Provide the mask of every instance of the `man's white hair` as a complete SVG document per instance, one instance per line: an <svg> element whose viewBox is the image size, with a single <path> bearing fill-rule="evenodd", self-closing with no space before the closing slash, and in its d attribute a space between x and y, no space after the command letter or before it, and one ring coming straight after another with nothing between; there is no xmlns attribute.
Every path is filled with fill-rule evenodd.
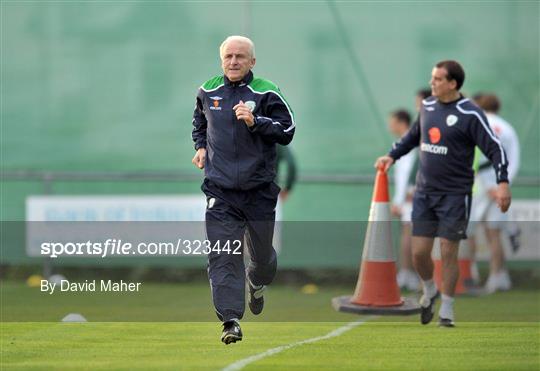
<svg viewBox="0 0 540 371"><path fill-rule="evenodd" d="M223 56L224 50L227 44L232 41L236 41L244 43L248 45L248 50L252 58L255 58L255 49L254 44L251 39L248 38L243 36L234 35L226 38L222 43L220 47L220 56L222 60Z"/></svg>

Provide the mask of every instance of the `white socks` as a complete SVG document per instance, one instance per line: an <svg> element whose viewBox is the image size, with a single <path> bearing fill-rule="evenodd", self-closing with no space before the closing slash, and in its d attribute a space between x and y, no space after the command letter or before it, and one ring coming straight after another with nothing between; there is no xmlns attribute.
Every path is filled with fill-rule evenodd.
<svg viewBox="0 0 540 371"><path fill-rule="evenodd" d="M440 318L449 319L453 321L454 319L454 315L453 308L454 298L446 295L442 293L441 299L442 303L439 312L439 316Z"/></svg>
<svg viewBox="0 0 540 371"><path fill-rule="evenodd" d="M445 319L454 320L454 314L453 310L454 298L448 295L442 294L441 297L442 301L441 306L439 312L439 317ZM425 281L422 281L423 285L423 296L420 303L423 307L427 307L430 303L430 299L437 293L437 289L433 280L429 280Z"/></svg>
<svg viewBox="0 0 540 371"><path fill-rule="evenodd" d="M432 279L430 280L422 281L423 285L423 294L428 298L426 299L431 299L436 294L437 290L436 286L433 280Z"/></svg>
<svg viewBox="0 0 540 371"><path fill-rule="evenodd" d="M422 281L423 287L423 294L419 301L419 303L422 307L426 308L430 305L431 299L431 298L436 295L437 289L433 280L428 280L426 281Z"/></svg>

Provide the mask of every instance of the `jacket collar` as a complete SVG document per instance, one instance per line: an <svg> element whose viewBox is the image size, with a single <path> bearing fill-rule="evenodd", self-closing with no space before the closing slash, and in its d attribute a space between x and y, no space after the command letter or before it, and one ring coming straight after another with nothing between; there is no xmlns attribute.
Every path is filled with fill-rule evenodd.
<svg viewBox="0 0 540 371"><path fill-rule="evenodd" d="M233 82L228 79L224 74L224 83L226 87L235 87L247 85L253 80L253 74L251 70L239 81Z"/></svg>
<svg viewBox="0 0 540 371"><path fill-rule="evenodd" d="M448 106L449 105L453 105L464 99L464 96L460 93L458 98L452 101L448 102L441 102L441 101L437 99L437 102L442 105Z"/></svg>

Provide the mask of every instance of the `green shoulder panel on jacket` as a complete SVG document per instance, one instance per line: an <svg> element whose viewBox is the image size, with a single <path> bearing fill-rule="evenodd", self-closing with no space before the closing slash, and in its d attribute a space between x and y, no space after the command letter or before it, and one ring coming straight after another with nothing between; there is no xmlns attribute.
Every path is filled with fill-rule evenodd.
<svg viewBox="0 0 540 371"><path fill-rule="evenodd" d="M260 94L264 94L270 92L272 92L279 96L285 104L290 112L291 116L293 116L293 112L285 98L282 94L279 88L272 81L262 78L258 77L254 77L252 81L248 85L253 91Z"/></svg>
<svg viewBox="0 0 540 371"><path fill-rule="evenodd" d="M210 79L204 83L200 88L206 91L210 91L215 89L224 84L224 79L223 75L219 75Z"/></svg>
<svg viewBox="0 0 540 371"><path fill-rule="evenodd" d="M254 90L259 93L265 93L271 91L276 93L281 96L281 93L278 87L272 81L262 78L258 77L254 77L252 81L250 82L249 86Z"/></svg>

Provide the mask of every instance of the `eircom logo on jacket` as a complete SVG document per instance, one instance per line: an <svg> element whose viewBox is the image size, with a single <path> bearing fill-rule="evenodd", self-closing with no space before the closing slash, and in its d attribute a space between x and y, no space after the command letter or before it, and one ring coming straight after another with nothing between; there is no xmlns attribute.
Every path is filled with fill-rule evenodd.
<svg viewBox="0 0 540 371"><path fill-rule="evenodd" d="M448 151L448 147L439 145L435 145L441 140L441 133L440 129L436 127L429 128L428 134L430 143L421 143L420 150L426 152L442 155L447 155Z"/></svg>

